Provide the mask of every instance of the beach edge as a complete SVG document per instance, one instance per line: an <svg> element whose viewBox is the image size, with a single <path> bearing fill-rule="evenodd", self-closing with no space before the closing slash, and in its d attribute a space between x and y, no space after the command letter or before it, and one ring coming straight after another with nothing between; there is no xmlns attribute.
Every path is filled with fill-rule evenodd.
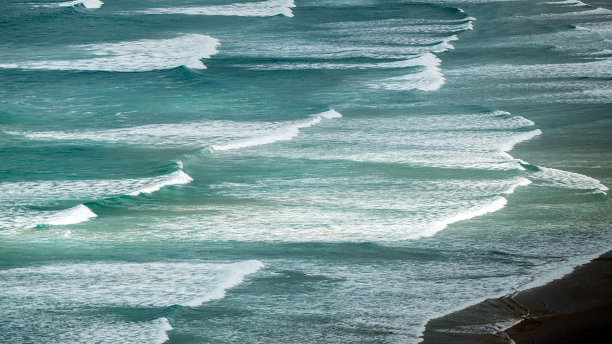
<svg viewBox="0 0 612 344"><path fill-rule="evenodd" d="M573 343L595 343L606 337L609 329L612 325L612 250L586 263L576 267L571 273L543 285L521 291L515 294L489 299L450 314L428 321L420 343L514 343L518 344Z"/></svg>

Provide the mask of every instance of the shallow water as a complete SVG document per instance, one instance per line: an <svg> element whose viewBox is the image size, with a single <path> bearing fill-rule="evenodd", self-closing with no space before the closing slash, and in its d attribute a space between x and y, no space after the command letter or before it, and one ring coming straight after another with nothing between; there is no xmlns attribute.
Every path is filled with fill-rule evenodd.
<svg viewBox="0 0 612 344"><path fill-rule="evenodd" d="M612 185L611 127L612 11L578 2L488 1L370 1L278 0L243 2L219 1L147 1L22 2L5 0L0 16L0 278L1 329L5 342L241 342L282 343L417 342L427 320L470 304L544 282L609 249L612 239L608 185Z"/></svg>

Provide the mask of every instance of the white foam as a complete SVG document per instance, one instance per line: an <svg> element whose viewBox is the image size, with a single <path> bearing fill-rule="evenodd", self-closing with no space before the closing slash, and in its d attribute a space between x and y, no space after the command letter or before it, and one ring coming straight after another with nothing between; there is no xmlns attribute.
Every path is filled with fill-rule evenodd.
<svg viewBox="0 0 612 344"><path fill-rule="evenodd" d="M581 31L586 31L594 33L600 37L606 42L608 43L612 42L612 22L608 21L606 22L586 23L582 23L579 25L575 25L576 30ZM604 50L598 53L605 53L611 51L608 49L602 49Z"/></svg>
<svg viewBox="0 0 612 344"><path fill-rule="evenodd" d="M32 210L22 207L11 207L10 205L2 204L3 209L0 213L0 229L7 229L11 230L18 229L26 229L33 228L40 225L58 225L56 226L76 224L84 222L98 216L86 206L82 204L66 209L60 210Z"/></svg>
<svg viewBox="0 0 612 344"><path fill-rule="evenodd" d="M505 195L511 194L520 186L529 185L530 181L522 176L508 179L447 179L425 180L418 178L406 180L388 179L381 176L375 178L368 176L299 178L295 179L274 178L259 180L256 184L233 183L222 183L211 186L216 195L235 198L265 200L264 204L237 205L228 210L218 206L210 205L205 214L194 214L183 217L181 221L157 223L145 235L149 237L167 238L168 233L193 240L213 241L217 240L314 242L361 242L365 241L394 242L431 236L453 223L466 220L501 209L505 204Z"/></svg>
<svg viewBox="0 0 612 344"><path fill-rule="evenodd" d="M429 230L425 232L420 233L420 237L431 236L446 228L451 224L458 222L467 220L501 210L507 205L507 199L503 197L498 197L494 199L494 200L487 204L471 208L466 210L462 212L433 224Z"/></svg>
<svg viewBox="0 0 612 344"><path fill-rule="evenodd" d="M603 16L608 16L612 14L612 10L604 8L594 8L596 9L578 11L565 13L543 14L532 16L526 18L531 18L535 19L542 18L567 19L578 18L582 18L590 16L596 17Z"/></svg>
<svg viewBox="0 0 612 344"><path fill-rule="evenodd" d="M587 77L594 78L612 78L612 59L604 59L590 62L562 63L558 64L509 65L486 65L479 67L474 66L464 70L460 69L456 70L446 70L446 74L459 76L468 75L472 78L479 77L490 79L492 75L497 79L540 79L563 78L583 78Z"/></svg>
<svg viewBox="0 0 612 344"><path fill-rule="evenodd" d="M57 5L62 6L67 6L65 7L72 6L73 6L81 4L85 7L88 8L100 8L103 4L103 2L99 0L78 0L74 1L64 2Z"/></svg>
<svg viewBox="0 0 612 344"><path fill-rule="evenodd" d="M66 225L75 224L87 221L97 216L93 211L83 204L70 208L61 210L37 210L29 209L30 206L41 206L62 200L69 200L94 201L124 195L136 196L141 194L155 192L166 186L186 184L194 180L182 170L178 170L169 174L148 178L105 180L68 180L24 182L8 182L0 183L0 205L2 209L0 213L0 229L32 228L41 225Z"/></svg>
<svg viewBox="0 0 612 344"><path fill-rule="evenodd" d="M0 271L0 284L5 291L2 295L16 303L22 303L24 309L40 307L77 306L153 307L164 307L178 305L195 307L209 301L224 298L227 290L241 284L247 276L256 272L265 266L257 259L228 264L197 262L164 262L142 263L108 262L93 262L74 264L62 264L10 269ZM95 283L96 288L91 288L91 283Z"/></svg>
<svg viewBox="0 0 612 344"><path fill-rule="evenodd" d="M210 148L215 151L223 151L244 148L268 144L280 141L284 141L291 140L299 134L299 129L310 127L319 123L324 119L340 118L342 115L334 110L332 108L331 110L312 116L308 119L303 121L295 121L284 125L275 130L270 133L260 136L219 145L211 145Z"/></svg>
<svg viewBox="0 0 612 344"><path fill-rule="evenodd" d="M405 62L407 67L409 62L413 66L423 66L422 70L415 73L407 74L403 76L389 78L384 80L383 82L370 84L371 87L376 88L381 88L391 90L411 90L416 89L424 91L432 91L440 89L445 82L445 78L440 67L441 61L438 57L431 53L427 53Z"/></svg>
<svg viewBox="0 0 612 344"><path fill-rule="evenodd" d="M311 146L303 147L298 151L289 147L280 147L273 151L261 151L257 154L269 154L274 156L301 157L306 159L333 160L350 160L364 162L402 163L414 166L450 168L498 170L513 170L520 169L516 159L507 154L517 143L531 139L542 132L538 129L524 131L535 124L530 120L501 111L485 113L436 115L409 115L401 119L381 117L373 118L356 118L340 123L329 122L330 130L310 132L306 139L317 144ZM323 151L314 148L320 145L327 145L332 140L335 145ZM343 132L341 138L336 135L337 131Z"/></svg>
<svg viewBox="0 0 612 344"><path fill-rule="evenodd" d="M419 58L414 58L412 59L405 59L389 62L367 63L344 63L324 62L302 63L275 63L252 65L246 65L247 68L259 70L302 70L311 69L315 70L319 69L323 70L327 69L331 70L354 69L388 69L405 68L418 66L415 62Z"/></svg>
<svg viewBox="0 0 612 344"><path fill-rule="evenodd" d="M501 151L507 152L511 151L514 147L518 143L530 140L535 137L543 133L540 129L536 129L531 131L522 133L515 135L507 140L507 141L502 143L500 147Z"/></svg>
<svg viewBox="0 0 612 344"><path fill-rule="evenodd" d="M320 116L327 119L340 118L343 116L338 112L333 109L330 109L330 110L320 113L319 116Z"/></svg>
<svg viewBox="0 0 612 344"><path fill-rule="evenodd" d="M170 39L147 39L114 43L106 43L70 46L70 48L88 57L69 60L60 60L24 61L4 63L0 64L0 68L14 68L30 70L73 70L96 71L135 72L169 69L181 66L196 69L203 69L207 67L200 61L217 53L218 40L206 35L192 34L188 34Z"/></svg>
<svg viewBox="0 0 612 344"><path fill-rule="evenodd" d="M163 317L156 320L157 329L158 333L154 342L156 344L160 344L164 343L169 340L169 338L167 332L174 329L173 328L167 318Z"/></svg>
<svg viewBox="0 0 612 344"><path fill-rule="evenodd" d="M565 188L583 190L592 190L596 192L606 194L609 188L596 179L582 174L557 169L537 166L538 171L530 171L530 177L536 180L541 184Z"/></svg>
<svg viewBox="0 0 612 344"><path fill-rule="evenodd" d="M70 1L58 3L38 4L33 4L34 7L70 7L82 5L83 7L91 9L96 9L101 8L104 3L99 0L73 0L75 1Z"/></svg>
<svg viewBox="0 0 612 344"><path fill-rule="evenodd" d="M70 140L100 142L119 144L169 146L187 146L196 148L211 147L215 150L226 150L272 143L279 141L291 140L299 134L299 129L308 127L318 124L324 119L340 118L341 114L332 109L328 111L313 115L303 120L272 122L245 122L223 121L218 120L170 124L156 124L127 128L99 130L71 131L21 132L16 131L7 133L15 135L21 135L34 140Z"/></svg>
<svg viewBox="0 0 612 344"><path fill-rule="evenodd" d="M48 225L67 225L79 223L87 221L98 216L93 212L86 205L81 204L71 208L60 211L54 213L45 220L44 220L37 224Z"/></svg>
<svg viewBox="0 0 612 344"><path fill-rule="evenodd" d="M572 6L590 6L579 0L562 0L564 1L559 1L545 2L545 4L561 5Z"/></svg>
<svg viewBox="0 0 612 344"><path fill-rule="evenodd" d="M23 205L41 205L49 201L80 199L84 199L89 201L109 197L124 195L137 195L143 193L150 193L158 190L165 186L186 184L193 180L189 175L180 169L169 174L146 178L142 178L78 180L37 181L29 182L8 182L0 183L0 204Z"/></svg>
<svg viewBox="0 0 612 344"><path fill-rule="evenodd" d="M187 184L194 180L182 170L178 170L168 175L155 178L154 180L149 180L139 189L135 191L128 193L128 195L135 196L142 194L148 194L157 191L166 186L175 185Z"/></svg>
<svg viewBox="0 0 612 344"><path fill-rule="evenodd" d="M22 330L12 337L16 342L46 341L56 343L163 343L169 339L168 334L173 328L166 317L143 321L130 321L122 317L98 312L90 312L92 308L120 307L141 308L158 308L157 314L161 313L161 308L177 305L195 307L209 301L224 298L227 290L241 284L247 277L263 268L264 264L256 259L231 263L215 263L199 261L181 261L136 263L124 262L89 262L74 264L67 263L0 270L0 288L8 291L2 293L3 319Z"/></svg>
<svg viewBox="0 0 612 344"><path fill-rule="evenodd" d="M238 3L224 5L197 7L181 7L151 8L146 10L138 11L135 13L150 14L169 14L190 15L213 16L237 16L264 17L280 15L288 17L294 17L293 13L291 9L296 7L294 0L267 0L269 1Z"/></svg>

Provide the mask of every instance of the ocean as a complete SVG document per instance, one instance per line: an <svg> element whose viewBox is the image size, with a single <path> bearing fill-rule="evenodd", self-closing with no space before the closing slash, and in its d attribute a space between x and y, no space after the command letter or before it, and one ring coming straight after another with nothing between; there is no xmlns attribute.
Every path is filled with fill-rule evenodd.
<svg viewBox="0 0 612 344"><path fill-rule="evenodd" d="M477 0L207 0L103 1L1 0L0 10L0 343L418 343L427 321L483 300L543 284L610 249L612 242L612 207L608 186L612 185L612 9L577 1ZM497 320L464 329L468 333L495 333L517 319Z"/></svg>

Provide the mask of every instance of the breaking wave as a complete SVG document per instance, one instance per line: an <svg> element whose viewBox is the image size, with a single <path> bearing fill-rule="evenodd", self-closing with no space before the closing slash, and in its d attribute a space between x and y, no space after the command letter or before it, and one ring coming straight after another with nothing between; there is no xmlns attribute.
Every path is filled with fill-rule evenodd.
<svg viewBox="0 0 612 344"><path fill-rule="evenodd" d="M339 118L343 115L332 109L301 120L273 122L259 122L209 121L169 124L156 124L127 128L99 130L71 131L22 132L16 131L7 133L15 135L22 135L32 140L55 141L62 140L84 142L82 141L113 143L117 144L167 146L186 146L196 148L210 148L214 150L225 150L249 147L281 141L291 140L298 135L300 129L313 126L327 119Z"/></svg>
<svg viewBox="0 0 612 344"><path fill-rule="evenodd" d="M70 225L87 221L98 216L84 204L61 210L36 210L31 207L43 207L47 204L64 200L73 200L78 199L84 202L92 202L111 197L126 196L135 196L155 192L166 186L186 184L194 180L182 170L182 165L179 161L178 165L179 169L169 174L149 178L106 180L72 180L21 182L10 182L0 183L0 205L4 208L0 212L0 229L31 228L43 225Z"/></svg>
<svg viewBox="0 0 612 344"><path fill-rule="evenodd" d="M9 63L1 63L0 68L35 70L70 70L93 71L126 72L139 72L168 69L184 66L188 68L199 69L205 69L202 59L208 58L217 53L218 40L209 36L197 34L188 34L170 39L147 39L114 43L106 43L71 46L69 48L77 51L86 57L82 58L65 60L28 60Z"/></svg>
<svg viewBox="0 0 612 344"><path fill-rule="evenodd" d="M170 14L187 15L218 16L240 16L263 17L281 15L288 17L293 17L292 8L296 7L293 0L270 0L259 2L236 3L224 5L197 7L180 7L158 8L151 8L146 10L138 11L135 13L148 14L162 14L166 15Z"/></svg>
<svg viewBox="0 0 612 344"><path fill-rule="evenodd" d="M376 88L381 88L389 90L412 90L416 89L424 91L432 91L440 89L445 82L445 78L440 67L441 61L438 57L431 53L427 53L418 57L404 62L404 66L417 66L421 67L421 70L415 73L408 74L401 76L385 79L383 82L370 84L371 87Z"/></svg>

